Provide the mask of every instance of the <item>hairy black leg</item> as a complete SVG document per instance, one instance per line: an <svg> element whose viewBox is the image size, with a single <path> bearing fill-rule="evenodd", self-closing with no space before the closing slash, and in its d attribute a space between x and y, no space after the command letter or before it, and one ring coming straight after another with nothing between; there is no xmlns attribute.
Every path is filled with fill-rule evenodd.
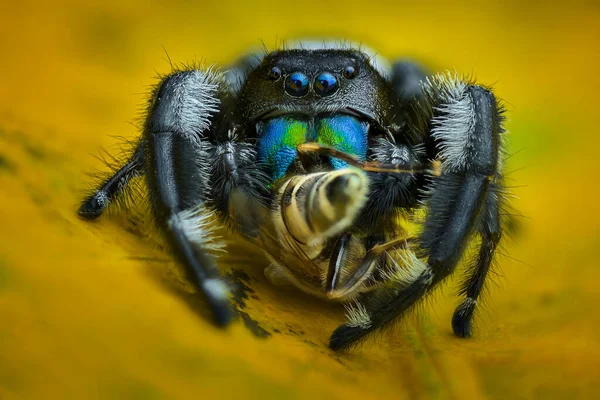
<svg viewBox="0 0 600 400"><path fill-rule="evenodd" d="M414 98L421 99L424 95L421 84L426 78L428 74L424 67L410 60L396 60L392 66L392 71L391 82L397 98L402 102L411 102Z"/></svg>
<svg viewBox="0 0 600 400"><path fill-rule="evenodd" d="M417 204L419 182L423 182L424 178L423 174L368 172L369 184L369 198L358 219L356 225L367 231L375 231L393 223L398 208L411 208ZM379 138L372 145L371 158L374 162L384 164L419 164L424 151L418 146L411 146L406 144L394 143L384 138Z"/></svg>
<svg viewBox="0 0 600 400"><path fill-rule="evenodd" d="M209 192L209 180L210 144L202 137L208 134L212 117L218 111L219 101L218 84L215 77L206 71L190 70L176 73L166 78L155 91L145 127L146 159L146 174L152 206L158 223L162 225L164 234L179 261L184 265L193 282L204 295L212 310L216 323L223 326L230 321L230 313L226 286L219 278L215 260L206 250L216 245L208 223L210 212L206 205Z"/></svg>
<svg viewBox="0 0 600 400"><path fill-rule="evenodd" d="M484 287L486 277L493 261L494 254L502 235L502 229L500 221L500 213L499 200L500 192L499 187L492 183L482 210L478 229L481 239L481 245L475 263L468 268L468 276L461 286L459 294L466 297L456 309L452 318L452 325L455 335L461 337L470 337L472 334L472 322L474 314L476 310L480 295Z"/></svg>
<svg viewBox="0 0 600 400"><path fill-rule="evenodd" d="M138 146L128 162L111 176L102 182L102 184L89 196L83 201L78 211L79 215L87 219L94 219L100 216L109 204L124 191L131 179L143 173L144 163L144 146L140 144Z"/></svg>
<svg viewBox="0 0 600 400"><path fill-rule="evenodd" d="M421 107L427 104L426 94L423 89L423 82L425 82L429 74L425 67L410 60L402 59L394 62L392 68L391 82L395 96L398 102L397 106L402 111L397 114L398 116L396 123L402 124L409 120L413 119L419 114Z"/></svg>
<svg viewBox="0 0 600 400"><path fill-rule="evenodd" d="M234 64L230 66L227 69L224 74L224 79L226 80L229 87L234 93L239 93L249 73L251 72L259 66L264 56L264 52L260 50L255 51L247 54L241 58Z"/></svg>
<svg viewBox="0 0 600 400"><path fill-rule="evenodd" d="M444 174L434 182L426 202L428 212L423 231L419 239L422 255L428 259L426 264L416 254L409 263L410 277L361 299L361 306L350 313L354 318L334 331L329 346L334 349L344 349L356 344L374 330L384 327L411 308L436 285L452 273L479 218L480 211L487 195L491 178L495 173L497 166L502 118L494 97L488 90L456 80L446 80L442 77L433 81L427 91L431 109L423 110L423 114L433 115L430 134L436 142L437 156L442 157Z"/></svg>

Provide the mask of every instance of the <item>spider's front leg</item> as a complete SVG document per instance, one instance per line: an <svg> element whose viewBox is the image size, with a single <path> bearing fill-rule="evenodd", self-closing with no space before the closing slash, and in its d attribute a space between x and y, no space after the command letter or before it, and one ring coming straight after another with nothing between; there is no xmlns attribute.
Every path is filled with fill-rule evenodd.
<svg viewBox="0 0 600 400"><path fill-rule="evenodd" d="M472 268L473 273L463 289L468 298L458 307L453 319L453 329L458 336L468 336L476 303L500 236L497 207L498 203L492 200L497 193L489 188L500 184L498 166L502 128L502 113L493 94L485 88L462 81L450 75L429 79L424 86L427 98L427 105L419 110L422 120L413 127L424 136L426 156L430 159L441 159L443 175L433 180L424 201L427 207L427 214L422 233L418 239L420 251L407 259L410 274L400 274L398 280L372 294L362 296L360 308L353 314L360 315L359 322L356 318L336 329L331 338L330 347L334 349L343 349L354 345L376 329L383 328L410 309L434 287L453 272L473 231L478 231L482 237L482 245L478 260Z"/></svg>
<svg viewBox="0 0 600 400"><path fill-rule="evenodd" d="M223 112L222 102L228 95L221 87L220 78L214 72L193 69L175 72L163 79L153 92L142 136L130 160L84 201L78 214L90 219L98 217L113 199L125 191L130 180L135 176L144 174L147 182L151 204L156 221L177 258L185 267L193 282L204 295L211 309L218 325L226 325L230 319L228 292L217 271L215 259L208 251L219 247L208 224L214 208L211 197L211 168L216 147L208 141L220 127L212 121Z"/></svg>
<svg viewBox="0 0 600 400"><path fill-rule="evenodd" d="M210 196L210 175L211 153L215 150L206 137L217 128L211 122L220 109L221 100L226 94L221 90L218 76L209 71L189 70L175 73L164 79L154 92L144 131L144 141L146 145L146 175L152 207L157 221L162 226L164 234L178 260L184 265L190 277L204 295L211 308L217 325L226 325L230 319L228 291L217 270L215 258L206 251L218 246L207 223L212 211L209 206Z"/></svg>

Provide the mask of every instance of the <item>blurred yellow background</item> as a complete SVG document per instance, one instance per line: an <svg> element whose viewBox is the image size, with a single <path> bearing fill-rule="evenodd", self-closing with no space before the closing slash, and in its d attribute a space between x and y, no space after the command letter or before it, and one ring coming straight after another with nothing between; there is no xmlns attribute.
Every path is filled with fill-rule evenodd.
<svg viewBox="0 0 600 400"><path fill-rule="evenodd" d="M468 3L396 1L294 2L206 2L177 0L169 2L35 2L25 0L3 4L0 23L0 398L117 398L146 399L181 398L427 398L469 399L542 398L596 398L600 393L600 340L599 285L598 129L600 6L592 1L546 2L488 1L478 5ZM493 84L497 94L507 102L510 136L509 182L518 198L512 203L526 218L518 218L519 233L505 243L485 310L479 314L477 334L471 341L453 338L449 321L457 299L452 282L407 323L371 339L350 354L334 354L325 347L331 331L344 320L343 310L298 294L281 292L266 283L250 252L226 257L225 263L245 272L244 318L223 332L208 323L196 298L167 253L143 237L139 219L115 212L92 223L81 221L75 213L89 180L86 174L102 167L97 148L115 149L115 134L134 139L139 132L129 122L135 119L157 72L169 71L163 46L175 63L204 58L208 63L227 64L262 41L271 49L283 40L301 36L341 37L366 43L387 57L411 56L438 70L449 68L474 75L480 83Z"/></svg>

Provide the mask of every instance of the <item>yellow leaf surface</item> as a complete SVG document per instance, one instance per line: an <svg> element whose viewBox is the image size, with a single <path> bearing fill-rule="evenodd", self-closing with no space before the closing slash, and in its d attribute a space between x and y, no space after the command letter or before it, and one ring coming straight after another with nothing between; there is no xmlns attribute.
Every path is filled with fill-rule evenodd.
<svg viewBox="0 0 600 400"><path fill-rule="evenodd" d="M600 9L593 3L575 0L562 5L491 1L479 6L454 5L444 2L362 2L351 0L334 6L319 2L169 2L140 5L136 2L34 2L26 0L3 5L1 14L0 123L0 399L43 398L126 398L130 399L213 398L410 398L489 399L536 398L598 398L600 377L598 256L599 236L597 134ZM330 334L344 319L344 309L292 291L282 291L267 284L261 271L267 263L260 253L234 238L230 253L222 258L223 270L239 286L236 301L243 314L227 331L210 325L204 306L169 255L157 242L143 210L113 212L92 223L77 218L76 210L90 179L85 175L103 166L93 156L101 146L113 151L119 141L111 135L135 138L138 131L126 122L134 118L155 73L170 70L162 46L176 63L198 58L224 65L263 40L272 49L279 39L306 35L335 35L367 43L387 57L412 56L435 68L476 74L478 81L495 85L496 93L507 101L511 148L509 183L517 197L513 204L527 218L515 218L516 235L505 242L474 339L461 341L451 334L450 320L456 301L454 280L404 324L376 336L351 353L335 353L326 348Z"/></svg>

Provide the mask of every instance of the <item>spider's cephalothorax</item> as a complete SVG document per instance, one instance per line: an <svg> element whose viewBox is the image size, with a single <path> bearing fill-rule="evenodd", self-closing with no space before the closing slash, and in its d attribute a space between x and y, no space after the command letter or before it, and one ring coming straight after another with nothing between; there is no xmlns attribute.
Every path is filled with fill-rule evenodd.
<svg viewBox="0 0 600 400"><path fill-rule="evenodd" d="M480 244L460 291L464 298L451 320L456 336L470 336L473 315L501 235L500 210L503 188L500 166L503 120L501 107L489 89L449 74L428 76L415 64L400 61L389 67L374 64L374 58L356 49L327 48L313 49L305 47L272 52L257 59L250 57L223 73L201 68L184 68L163 78L152 94L142 136L130 160L83 202L79 215L96 219L109 203L125 190L131 177L145 175L154 215L172 249L208 301L219 325L230 321L226 287L219 277L211 250L221 245L206 222L214 211L224 217L219 220L234 227L266 252L272 262L264 271L273 284L292 284L311 294L346 303L349 321L334 332L329 345L335 349L346 348L401 316L454 271L470 239L478 236Z"/></svg>

